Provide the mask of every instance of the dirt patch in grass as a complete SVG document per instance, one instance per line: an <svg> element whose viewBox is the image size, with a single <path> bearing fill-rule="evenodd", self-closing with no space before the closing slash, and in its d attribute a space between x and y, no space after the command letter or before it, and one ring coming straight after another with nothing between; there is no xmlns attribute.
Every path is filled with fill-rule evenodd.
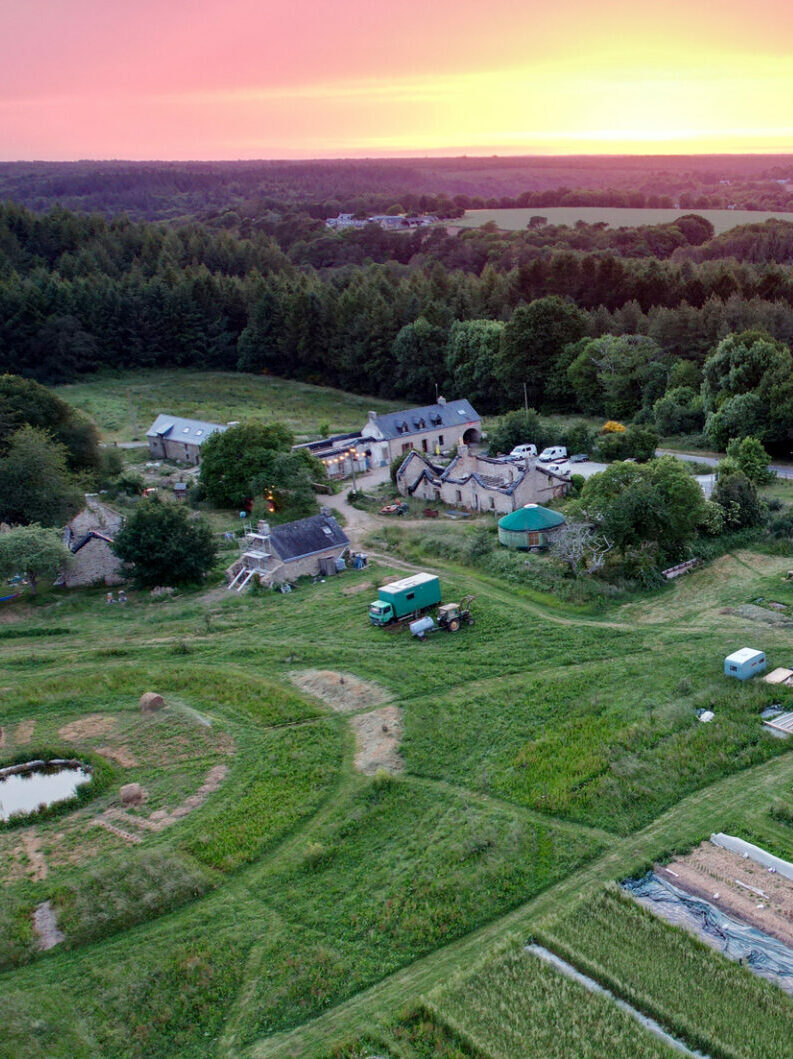
<svg viewBox="0 0 793 1059"><path fill-rule="evenodd" d="M319 699L335 711L342 713L349 713L381 705L389 701L391 696L385 689L372 682L366 682L351 674L327 670L309 669L290 673L290 678L299 689Z"/></svg>
<svg viewBox="0 0 793 1059"><path fill-rule="evenodd" d="M36 720L26 720L19 723L16 727L14 735L14 740L17 745L25 745L31 742L35 730Z"/></svg>
<svg viewBox="0 0 793 1059"><path fill-rule="evenodd" d="M677 858L665 867L655 868L659 875L685 891L713 903L724 911L774 936L787 945L793 945L793 881L735 853L704 841L700 846L684 857Z"/></svg>
<svg viewBox="0 0 793 1059"><path fill-rule="evenodd" d="M351 586L342 590L342 595L349 596L355 595L373 588L372 582L367 581L365 582Z"/></svg>
<svg viewBox="0 0 793 1059"><path fill-rule="evenodd" d="M30 828L22 833L21 840L24 850L29 862L29 872L33 881L41 881L47 878L48 867L41 848L38 834L34 828Z"/></svg>
<svg viewBox="0 0 793 1059"><path fill-rule="evenodd" d="M733 609L733 613L739 616L753 621L765 623L776 626L789 626L793 625L793 621L785 615L781 614L777 611L753 604L745 604L737 606Z"/></svg>
<svg viewBox="0 0 793 1059"><path fill-rule="evenodd" d="M138 766L139 762L129 749L123 745L116 747L101 747L97 748L97 753L116 762L123 768L133 768Z"/></svg>
<svg viewBox="0 0 793 1059"><path fill-rule="evenodd" d="M70 742L77 742L94 737L106 735L115 728L116 721L114 717L102 714L91 714L69 723L60 728L58 734L60 738Z"/></svg>
<svg viewBox="0 0 793 1059"><path fill-rule="evenodd" d="M0 725L0 749L5 747L5 733L4 728Z"/></svg>
<svg viewBox="0 0 793 1059"><path fill-rule="evenodd" d="M395 706L386 706L379 709L353 717L350 721L356 736L355 769L367 775L373 775L381 770L394 774L403 772L405 767L399 748L403 732L402 710Z"/></svg>

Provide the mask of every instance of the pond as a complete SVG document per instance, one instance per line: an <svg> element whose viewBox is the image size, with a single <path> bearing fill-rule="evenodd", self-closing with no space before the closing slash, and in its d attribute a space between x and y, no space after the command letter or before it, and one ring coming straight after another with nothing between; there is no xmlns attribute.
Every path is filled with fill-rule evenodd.
<svg viewBox="0 0 793 1059"><path fill-rule="evenodd" d="M15 814L26 814L68 799L74 796L79 786L90 781L92 777L89 769L78 761L61 759L48 762L34 761L0 770L0 821L5 821Z"/></svg>

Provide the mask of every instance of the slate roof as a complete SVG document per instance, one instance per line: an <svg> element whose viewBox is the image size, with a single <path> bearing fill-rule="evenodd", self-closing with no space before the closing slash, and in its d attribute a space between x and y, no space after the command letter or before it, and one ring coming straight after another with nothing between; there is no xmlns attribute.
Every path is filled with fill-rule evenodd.
<svg viewBox="0 0 793 1059"><path fill-rule="evenodd" d="M499 527L512 532L535 532L550 529L562 525L565 521L565 517L561 514L536 504L529 504L502 517L498 523Z"/></svg>
<svg viewBox="0 0 793 1059"><path fill-rule="evenodd" d="M431 462L425 455L414 450L407 455L397 472L397 478L402 477L412 459L418 459L423 465L422 471L408 491L412 496L422 480L427 479L437 488L445 484L464 485L473 479L481 488L490 491L496 491L508 496L512 495L529 474L544 474L549 480L553 478L564 483L569 483L570 477L541 465L536 465L533 471L524 470L515 478L511 480L505 475L491 474L484 474L478 471L464 471L459 474L456 470L458 463L466 464L462 457L457 457L443 470ZM477 463L494 467L503 466L501 461L487 457L476 456Z"/></svg>
<svg viewBox="0 0 793 1059"><path fill-rule="evenodd" d="M325 551L331 548L341 548L349 546L348 538L334 517L320 514L280 525L273 526L270 531L270 544L281 560L285 562L292 561Z"/></svg>
<svg viewBox="0 0 793 1059"><path fill-rule="evenodd" d="M160 437L188 444L200 446L206 438L217 432L223 432L229 428L225 425L182 418L164 414L160 414L147 432L146 437Z"/></svg>
<svg viewBox="0 0 793 1059"><path fill-rule="evenodd" d="M375 416L373 421L380 430L387 441L400 437L405 437L429 430L446 428L467 423L479 423L481 419L468 400L464 399L440 404L436 404Z"/></svg>

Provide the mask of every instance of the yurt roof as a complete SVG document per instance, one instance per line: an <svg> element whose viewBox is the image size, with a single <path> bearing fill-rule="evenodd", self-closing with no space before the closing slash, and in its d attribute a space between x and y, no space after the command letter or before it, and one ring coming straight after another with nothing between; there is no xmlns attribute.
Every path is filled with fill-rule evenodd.
<svg viewBox="0 0 793 1059"><path fill-rule="evenodd" d="M536 504L529 504L506 515L499 520L498 527L515 532L533 532L551 529L565 523L565 517L557 512Z"/></svg>

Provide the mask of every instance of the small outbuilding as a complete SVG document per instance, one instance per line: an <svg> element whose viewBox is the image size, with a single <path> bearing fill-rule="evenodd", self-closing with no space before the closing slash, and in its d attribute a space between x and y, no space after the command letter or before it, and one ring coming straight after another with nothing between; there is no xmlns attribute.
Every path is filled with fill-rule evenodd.
<svg viewBox="0 0 793 1059"><path fill-rule="evenodd" d="M724 661L724 674L741 680L746 680L766 670L766 657L764 652L744 647L727 656Z"/></svg>
<svg viewBox="0 0 793 1059"><path fill-rule="evenodd" d="M502 517L498 523L498 537L501 544L511 549L525 550L547 546L549 539L566 521L562 514L535 503L530 503Z"/></svg>

